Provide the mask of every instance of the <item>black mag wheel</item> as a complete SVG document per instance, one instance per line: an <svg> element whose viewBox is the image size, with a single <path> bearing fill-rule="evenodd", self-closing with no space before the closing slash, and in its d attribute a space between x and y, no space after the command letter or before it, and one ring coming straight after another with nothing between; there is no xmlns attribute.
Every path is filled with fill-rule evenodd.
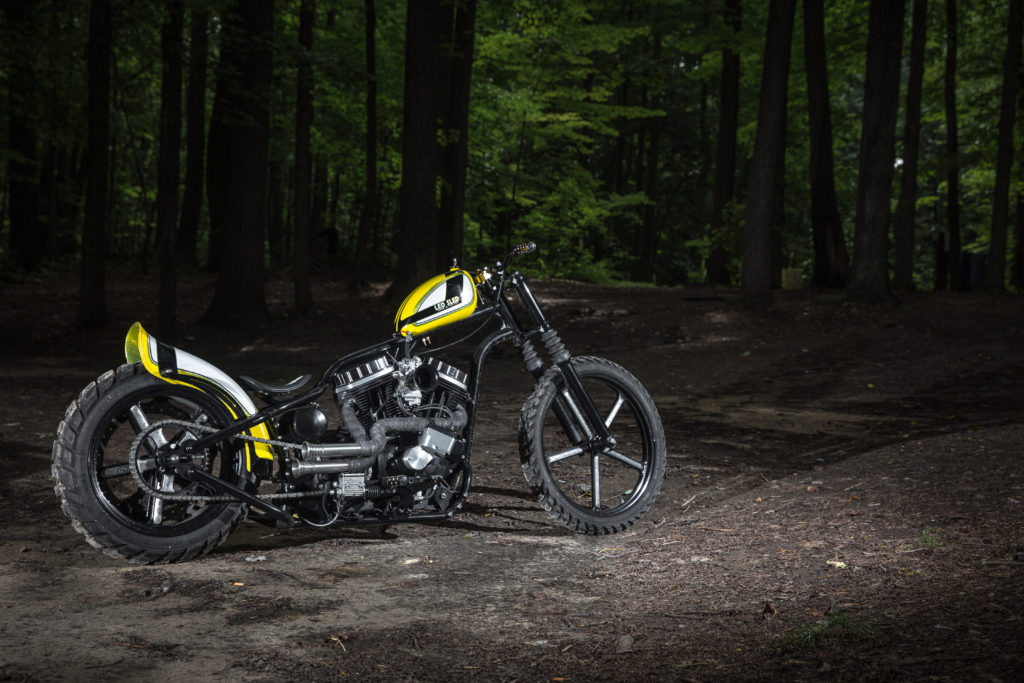
<svg viewBox="0 0 1024 683"><path fill-rule="evenodd" d="M52 458L52 474L63 511L87 541L107 554L139 563L161 563L187 560L204 553L221 543L243 518L246 507L240 503L166 500L150 495L138 486L129 469L129 452L140 432L166 419L180 420L215 428L229 423L232 415L214 397L187 386L173 384L151 377L139 363L109 371L87 386L70 406L57 431ZM177 475L173 470L160 467L154 457L155 449L167 443L181 443L201 437L199 431L186 426L170 425L156 429L140 445L137 468L142 478L153 490L206 497L215 493ZM201 455L201 465L209 472L240 487L245 483L244 445L211 447Z"/></svg>
<svg viewBox="0 0 1024 683"><path fill-rule="evenodd" d="M576 357L571 362L613 437L614 444L601 449L589 446L594 430L584 417L583 411L566 387L566 382L559 367L550 368L541 378L523 408L519 430L520 454L526 479L543 507L562 524L578 532L594 535L620 532L629 527L650 508L659 490L665 471L665 439L659 415L649 394L639 381L622 367L608 360L592 357Z"/></svg>

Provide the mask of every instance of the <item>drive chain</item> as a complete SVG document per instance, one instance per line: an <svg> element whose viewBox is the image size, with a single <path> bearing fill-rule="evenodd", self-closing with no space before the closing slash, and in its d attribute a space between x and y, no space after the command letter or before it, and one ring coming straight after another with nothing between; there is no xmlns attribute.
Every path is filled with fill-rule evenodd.
<svg viewBox="0 0 1024 683"><path fill-rule="evenodd" d="M162 491L154 488L143 478L138 466L138 453L144 441L154 432L168 426L179 426L192 432L215 433L219 429L182 420L168 419L153 424L142 430L136 438L129 452L128 470L138 487L149 495L163 500L193 502L238 502L237 498L230 495L199 495ZM308 491L284 492L256 495L263 500L293 499L322 496L330 492L329 488L325 488ZM296 443L262 438L240 432L230 438L259 443L263 443L280 448L291 450L301 450L301 445Z"/></svg>

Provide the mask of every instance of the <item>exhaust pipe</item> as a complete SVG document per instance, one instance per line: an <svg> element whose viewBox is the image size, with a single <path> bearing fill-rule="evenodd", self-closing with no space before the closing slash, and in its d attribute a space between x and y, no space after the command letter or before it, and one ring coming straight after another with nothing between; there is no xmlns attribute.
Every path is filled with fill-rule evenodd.
<svg viewBox="0 0 1024 683"><path fill-rule="evenodd" d="M387 443L387 433L421 432L432 425L458 432L467 424L468 416L462 405L456 407L452 418L397 417L380 419L372 425L369 436L355 413L354 402L350 400L343 404L341 414L346 427L356 443L332 444L316 444L304 443L301 450L302 460L291 461L290 469L291 475L299 477L314 474L327 474L353 472L366 472ZM344 458L340 460L329 460L335 458Z"/></svg>

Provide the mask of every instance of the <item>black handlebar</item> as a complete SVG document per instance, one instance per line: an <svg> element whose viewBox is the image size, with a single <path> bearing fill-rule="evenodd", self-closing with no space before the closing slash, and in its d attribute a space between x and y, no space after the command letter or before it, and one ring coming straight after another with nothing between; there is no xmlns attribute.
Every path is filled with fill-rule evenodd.
<svg viewBox="0 0 1024 683"><path fill-rule="evenodd" d="M535 242L530 241L516 245L503 259L496 262L493 272L498 276L498 283L496 291L500 292L503 285L506 271L506 267L513 256L519 256L528 254L536 251L537 247ZM483 271L489 271L486 267Z"/></svg>

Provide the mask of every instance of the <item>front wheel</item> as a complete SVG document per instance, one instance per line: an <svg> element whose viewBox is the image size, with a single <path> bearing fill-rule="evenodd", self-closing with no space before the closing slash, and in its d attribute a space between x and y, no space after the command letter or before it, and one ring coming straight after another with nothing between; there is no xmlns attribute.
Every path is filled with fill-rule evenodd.
<svg viewBox="0 0 1024 683"><path fill-rule="evenodd" d="M579 532L594 535L620 532L632 525L650 508L659 490L665 471L665 437L658 412L648 392L632 374L613 362L596 357L576 357L571 362L612 436L611 446L593 447L596 429L584 418L585 412L572 394L560 369L553 366L542 376L523 408L519 429L520 454L526 479L543 507L562 524Z"/></svg>
<svg viewBox="0 0 1024 683"><path fill-rule="evenodd" d="M53 449L52 476L65 513L90 544L108 554L139 563L157 563L187 560L206 552L222 542L245 514L245 505L231 502L205 502L214 492L181 477L173 469L160 467L155 456L157 449L167 444L182 444L204 435L200 427L222 428L233 419L221 402L193 387L165 382L148 374L140 364L120 366L87 386L70 406L59 427ZM227 442L203 451L201 466L207 471L237 486L245 486L244 446ZM151 495L137 484L130 469L129 453L139 433L150 430L140 448L135 466L148 487L169 496ZM165 420L176 421L161 428L154 425Z"/></svg>

